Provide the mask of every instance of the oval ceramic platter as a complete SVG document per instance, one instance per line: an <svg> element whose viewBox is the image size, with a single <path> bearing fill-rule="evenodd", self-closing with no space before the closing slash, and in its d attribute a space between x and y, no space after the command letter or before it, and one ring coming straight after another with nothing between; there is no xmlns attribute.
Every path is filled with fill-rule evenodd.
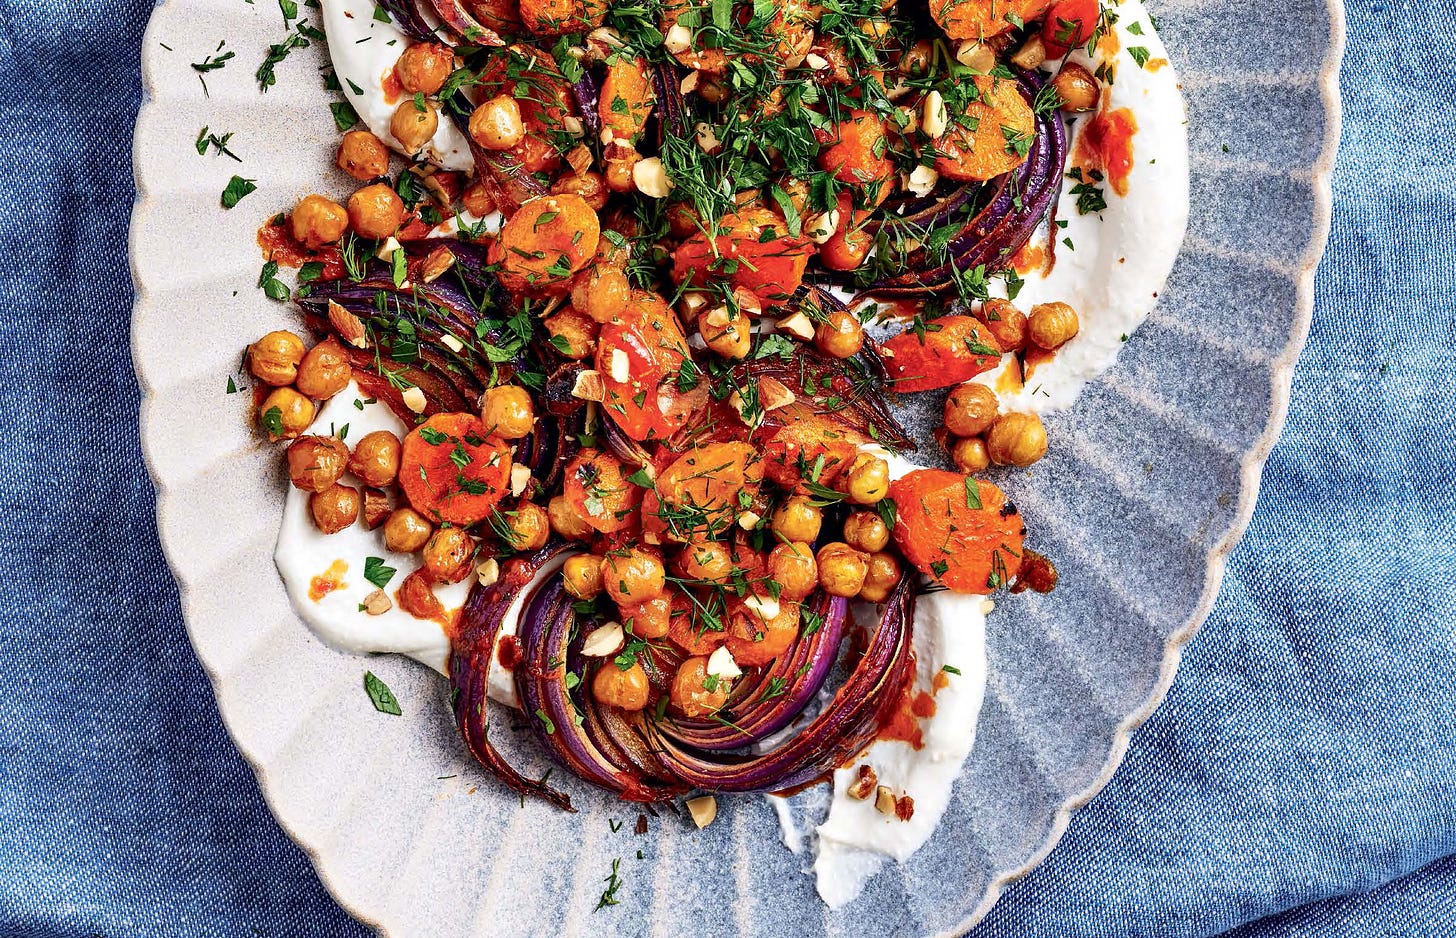
<svg viewBox="0 0 1456 938"><path fill-rule="evenodd" d="M352 914L393 936L572 934L590 928L620 935L907 935L963 932L1053 847L1073 812L1107 781L1137 728L1166 693L1184 645L1210 610L1228 554L1251 516L1261 468L1286 412L1292 369L1311 317L1313 272L1327 235L1338 113L1336 75L1343 39L1343 10L1312 0L1273 5L1211 0L1164 0L1151 4L1188 100L1192 207L1187 239L1160 306L1073 410L1049 418L1053 450L1032 476L998 476L1036 527L1039 548L1057 559L1063 583L1054 594L1004 602L988 622L989 675L977 741L935 837L903 866L889 864L850 905L832 912L817 897L807 854L785 850L774 814L762 798L723 799L718 822L699 832L684 817L664 814L644 837L632 834L635 809L574 787L581 814L520 801L471 764L447 717L448 684L404 658L354 658L321 645L292 612L272 559L286 484L276 452L253 435L244 399L226 392L245 344L289 315L257 289L261 259L253 237L260 222L321 185L335 145L317 43L277 64L278 85L260 94L254 72L284 31L278 5L220 0L168 0L157 7L141 53L147 96L135 129L137 200L130 243L137 291L132 344L143 389L142 436L156 486L161 540L179 583L190 638L213 681L222 716L282 826L307 850L327 887ZM366 667L386 679L405 708L402 719L375 714L360 684ZM219 195L234 172L257 180L258 190L235 211L220 211ZM593 913L614 858L621 858L619 905ZM195 153L204 124L245 161ZM201 72L192 66L231 54L222 67Z"/></svg>

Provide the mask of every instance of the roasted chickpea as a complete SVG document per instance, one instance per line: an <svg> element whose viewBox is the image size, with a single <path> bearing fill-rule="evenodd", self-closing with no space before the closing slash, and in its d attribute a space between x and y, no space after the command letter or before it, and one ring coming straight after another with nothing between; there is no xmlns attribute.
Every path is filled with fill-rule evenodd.
<svg viewBox="0 0 1456 938"><path fill-rule="evenodd" d="M340 143L336 158L336 164L344 172L356 179L367 180L386 174L389 169L389 153L387 147L377 136L366 130L351 130L345 134Z"/></svg>
<svg viewBox="0 0 1456 938"><path fill-rule="evenodd" d="M348 463L348 471L369 485L382 488L394 482L398 474L401 456L401 441L395 434L385 429L368 433L358 441Z"/></svg>
<svg viewBox="0 0 1456 938"><path fill-rule="evenodd" d="M358 519L361 501L358 490L346 485L335 484L325 490L313 493L309 500L310 513L318 529L325 534L337 533L351 526Z"/></svg>
<svg viewBox="0 0 1456 938"><path fill-rule="evenodd" d="M946 430L957 436L968 437L980 435L990 428L998 416L999 402L995 393L987 386L976 383L967 383L955 387L946 398L943 409L943 422Z"/></svg>
<svg viewBox="0 0 1456 938"><path fill-rule="evenodd" d="M684 660L674 675L669 696L670 702L677 711L690 718L699 718L709 716L719 710L726 704L730 682L719 678L710 678L707 672L708 657L696 656Z"/></svg>
<svg viewBox="0 0 1456 938"><path fill-rule="evenodd" d="M887 599L890 592L900 581L902 574L899 562L894 555L886 552L874 552L868 557L866 573L859 597L869 602L882 603Z"/></svg>
<svg viewBox="0 0 1456 938"><path fill-rule="evenodd" d="M867 553L871 553L882 550L887 546L890 538L890 532L882 517L878 513L871 511L857 511L850 514L843 525L843 539L854 549Z"/></svg>
<svg viewBox="0 0 1456 938"><path fill-rule="evenodd" d="M392 187L384 183L378 183L363 188L355 192L348 201L348 212L350 223L355 233L362 237L379 240L392 236L397 231L405 216L405 208L402 200Z"/></svg>
<svg viewBox="0 0 1456 938"><path fill-rule="evenodd" d="M1009 413L999 418L985 438L987 452L991 461L999 465L1028 466L1036 462L1045 455L1048 445L1047 435L1040 417L1033 413Z"/></svg>
<svg viewBox="0 0 1456 938"><path fill-rule="evenodd" d="M323 491L334 485L341 477L349 460L348 446L334 436L301 436L290 444L287 451L287 460L290 478L293 485L301 490L313 492Z"/></svg>
<svg viewBox="0 0 1456 938"><path fill-rule="evenodd" d="M665 590L662 595L641 604L619 606L619 614L624 625L636 637L647 639L655 639L665 637L670 630L672 607L672 599Z"/></svg>
<svg viewBox="0 0 1456 938"><path fill-rule="evenodd" d="M479 181L467 186L462 195L462 204L467 211L478 218L482 218L495 212L496 208L493 198L487 189Z"/></svg>
<svg viewBox="0 0 1456 938"><path fill-rule="evenodd" d="M817 539L822 522L822 510L811 504L809 499L801 496L795 496L790 498L777 508L771 517L770 528L776 534L791 542L813 543Z"/></svg>
<svg viewBox="0 0 1456 938"><path fill-rule="evenodd" d="M324 400L332 397L344 389L352 378L352 368L347 354L342 345L334 338L330 337L317 345L306 354L300 364L295 384L299 392L315 400Z"/></svg>
<svg viewBox="0 0 1456 938"><path fill-rule="evenodd" d="M524 126L520 109L514 98L503 94L490 99L477 106L469 119L468 130L473 140L487 150L507 150L519 144L524 136Z"/></svg>
<svg viewBox="0 0 1456 938"><path fill-rule="evenodd" d="M747 357L751 349L752 337L750 318L744 313L722 305L699 314L697 322L700 333L706 346L719 355L730 360L740 360Z"/></svg>
<svg viewBox="0 0 1456 938"><path fill-rule="evenodd" d="M431 523L411 508L401 507L392 512L383 526L384 544L389 551L401 553L413 553L422 549L429 540L433 530Z"/></svg>
<svg viewBox="0 0 1456 938"><path fill-rule="evenodd" d="M984 440L979 437L969 437L956 440L951 450L952 461L962 472L973 475L985 471L990 463L988 451Z"/></svg>
<svg viewBox="0 0 1456 938"><path fill-rule="evenodd" d="M547 331L553 338L552 345L566 357L575 360L585 359L594 353L599 329L598 324L586 315L571 307L567 307L542 322Z"/></svg>
<svg viewBox="0 0 1456 938"><path fill-rule="evenodd" d="M868 568L868 561L864 554L841 542L831 542L820 549L816 557L820 587L832 596L851 597L858 595L863 587Z"/></svg>
<svg viewBox="0 0 1456 938"><path fill-rule="evenodd" d="M482 400L481 419L487 431L507 440L516 440L527 436L532 430L535 418L531 396L524 388L516 385L499 385L489 389Z"/></svg>
<svg viewBox="0 0 1456 938"><path fill-rule="evenodd" d="M780 601L795 601L802 600L813 592L818 583L818 569L811 545L803 542L779 543L768 555L768 576L781 587L779 597Z"/></svg>
<svg viewBox="0 0 1456 938"><path fill-rule="evenodd" d="M411 94L419 92L428 95L433 95L441 89L453 69L453 53L446 46L432 42L420 42L410 46L400 55L394 67L394 73L402 88Z"/></svg>
<svg viewBox="0 0 1456 938"><path fill-rule="evenodd" d="M979 314L1003 351L1016 351L1022 349L1027 341L1027 316L1006 300L994 299L985 302L980 309Z"/></svg>
<svg viewBox="0 0 1456 938"><path fill-rule="evenodd" d="M423 568L429 577L436 582L453 583L462 581L470 574L475 545L472 538L460 527L442 527L432 535L424 546L422 556Z"/></svg>
<svg viewBox="0 0 1456 938"><path fill-rule="evenodd" d="M613 551L607 555L604 564L604 585L609 596L619 604L633 604L642 603L661 595L665 585L665 571L661 562L654 556L639 549L633 548L623 551Z"/></svg>
<svg viewBox="0 0 1456 938"><path fill-rule="evenodd" d="M625 274L620 268L610 265L595 265L577 275L572 285L571 298L573 307L601 325L610 323L625 311L631 296L631 286Z"/></svg>
<svg viewBox="0 0 1456 938"><path fill-rule="evenodd" d="M630 158L620 158L608 160L605 167L604 178L607 188L613 192L625 193L634 190L633 169L638 158L634 151Z"/></svg>
<svg viewBox="0 0 1456 938"><path fill-rule="evenodd" d="M504 512L509 537L507 546L518 552L530 552L538 550L545 545L550 533L550 523L546 509L532 502L522 502L512 511Z"/></svg>
<svg viewBox="0 0 1456 938"><path fill-rule="evenodd" d="M584 600L592 599L601 593L604 587L603 578L603 557L591 554L577 554L567 559L563 567L563 585L566 591L576 598Z"/></svg>
<svg viewBox="0 0 1456 938"><path fill-rule="evenodd" d="M731 575L734 567L733 561L727 545L716 541L694 540L685 545L676 556L675 567L677 571L684 579L708 582L726 582Z"/></svg>
<svg viewBox="0 0 1456 938"><path fill-rule="evenodd" d="M1100 95L1100 89L1094 76L1084 67L1078 64L1067 62L1052 80L1052 84L1061 102L1061 109L1068 112L1080 113L1092 110L1097 106Z"/></svg>
<svg viewBox="0 0 1456 938"><path fill-rule="evenodd" d="M863 326L857 317L846 311L838 310L830 313L824 322L819 323L816 328L814 341L817 348L824 353L833 357L843 359L851 357L861 350L864 339Z"/></svg>
<svg viewBox="0 0 1456 938"><path fill-rule="evenodd" d="M600 665L593 680L592 688L595 699L602 704L632 711L640 711L648 705L650 694L650 682L641 664L634 661L627 669L622 669L612 661L608 661Z"/></svg>
<svg viewBox="0 0 1456 938"><path fill-rule="evenodd" d="M1028 316L1028 334L1032 343L1045 350L1054 350L1074 338L1079 330L1079 321L1076 313L1068 304L1058 302L1035 305Z"/></svg>
<svg viewBox="0 0 1456 938"><path fill-rule="evenodd" d="M929 68L935 48L929 39L923 39L918 41L900 57L896 67L901 73L909 75L924 75Z"/></svg>
<svg viewBox="0 0 1456 938"><path fill-rule="evenodd" d="M863 505L874 504L887 496L889 485L889 468L886 460L868 453L861 453L856 456L847 473L848 493L850 501Z"/></svg>
<svg viewBox="0 0 1456 938"><path fill-rule="evenodd" d="M600 211L606 204L608 193L605 181L600 173L589 170L579 174L569 172L553 183L551 192L561 194L574 194L580 197L594 210Z"/></svg>
<svg viewBox="0 0 1456 938"><path fill-rule="evenodd" d="M390 132L406 153L412 156L418 153L434 136L438 128L438 116L435 103L425 100L421 109L413 98L405 98L394 111L390 124Z"/></svg>
<svg viewBox="0 0 1456 938"><path fill-rule="evenodd" d="M259 421L272 439L291 439L300 435L314 421L315 407L312 401L292 388L281 387L273 390L264 400L258 410Z"/></svg>
<svg viewBox="0 0 1456 938"><path fill-rule="evenodd" d="M267 333L249 347L248 363L250 372L263 383L274 386L286 386L294 382L298 367L305 354L304 342L294 333L284 330Z"/></svg>
<svg viewBox="0 0 1456 938"><path fill-rule="evenodd" d="M312 250L340 241L348 227L348 215L343 207L322 195L311 194L304 197L296 206L289 219L291 232L295 240Z"/></svg>
<svg viewBox="0 0 1456 938"><path fill-rule="evenodd" d="M548 515L552 529L565 538L572 540L585 540L595 532L583 515L563 496L559 495L552 498L548 504Z"/></svg>

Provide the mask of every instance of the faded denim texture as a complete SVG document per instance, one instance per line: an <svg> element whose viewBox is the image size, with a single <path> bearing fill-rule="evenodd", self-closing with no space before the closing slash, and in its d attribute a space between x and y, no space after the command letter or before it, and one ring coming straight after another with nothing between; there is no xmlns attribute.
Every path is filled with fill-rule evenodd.
<svg viewBox="0 0 1456 938"><path fill-rule="evenodd" d="M1456 367L1456 153L1449 50L1456 47L1456 2L1370 5L1356 0L1343 79L1345 128L1337 175L1334 232L1320 275L1311 340L1298 368L1289 424L1267 467L1255 520L1232 560L1216 611L1189 649L1169 700L1136 737L1125 764L1105 791L1079 814L1049 862L1009 891L975 935L1009 938L1100 936L1426 936L1456 932L1456 786L1452 755L1456 726ZM5 276L0 279L0 422L8 450L0 466L0 551L11 570L0 610L0 936L360 935L365 932L330 901L303 856L272 822L249 770L231 747L181 625L174 588L155 541L152 492L141 463L128 339L131 293L124 246L131 202L130 137L140 93L136 53L150 5L115 0L0 2L0 146Z"/></svg>

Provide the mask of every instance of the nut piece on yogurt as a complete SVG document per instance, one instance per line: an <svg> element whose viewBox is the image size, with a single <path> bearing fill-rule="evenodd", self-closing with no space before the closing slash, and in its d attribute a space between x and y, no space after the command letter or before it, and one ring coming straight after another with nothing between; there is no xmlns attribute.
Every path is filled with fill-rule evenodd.
<svg viewBox="0 0 1456 938"><path fill-rule="evenodd" d="M847 791L849 797L859 800L865 800L876 792L878 781L877 776L872 766L866 763L859 765L857 779L848 786Z"/></svg>

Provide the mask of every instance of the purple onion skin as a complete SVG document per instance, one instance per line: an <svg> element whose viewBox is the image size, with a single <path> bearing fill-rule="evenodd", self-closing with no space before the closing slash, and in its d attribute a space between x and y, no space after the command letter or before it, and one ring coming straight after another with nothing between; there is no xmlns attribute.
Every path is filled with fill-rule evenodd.
<svg viewBox="0 0 1456 938"><path fill-rule="evenodd" d="M438 38L418 11L418 4L412 0L379 0L379 5L387 12L406 35L417 41L434 41Z"/></svg>
<svg viewBox="0 0 1456 938"><path fill-rule="evenodd" d="M878 296L926 295L951 291L955 285L955 273L968 271L980 266L994 267L1025 244L1050 213L1060 192L1067 152L1066 128L1057 112L1036 116L1038 130L1027 159L1016 169L993 182L994 189L991 201L974 216L948 246L949 259L946 263L927 267L925 251L912 252L906 260L907 272L875 282L865 293ZM943 224L977 187L969 186L958 190L934 208L921 208L919 218ZM1018 80L1022 96L1030 103L1045 81L1038 73L1018 69Z"/></svg>
<svg viewBox="0 0 1456 938"><path fill-rule="evenodd" d="M911 645L915 596L913 578L904 578L891 593L865 654L828 705L809 725L776 749L759 756L736 756L701 752L675 744L660 727L644 721L644 727L668 770L687 785L704 790L726 792L771 792L794 788L817 780L845 763L874 739L884 718L896 705L907 680L913 676Z"/></svg>
<svg viewBox="0 0 1456 938"><path fill-rule="evenodd" d="M470 14L459 0L428 0L429 4L439 18L457 34L461 37L464 43L476 46L501 46L505 43L496 32L484 26Z"/></svg>
<svg viewBox="0 0 1456 938"><path fill-rule="evenodd" d="M589 137L595 137L600 131L600 85L590 71L584 70L582 78L571 86L573 97L581 112L581 121Z"/></svg>
<svg viewBox="0 0 1456 938"><path fill-rule="evenodd" d="M555 541L529 557L508 561L496 583L489 586L475 585L462 611L459 632L452 642L449 670L456 723L467 746L483 766L516 792L540 798L567 811L575 811L568 796L541 781L526 778L508 764L488 740L488 674L494 662L496 642L507 610L519 592L529 584L539 568L568 547Z"/></svg>

